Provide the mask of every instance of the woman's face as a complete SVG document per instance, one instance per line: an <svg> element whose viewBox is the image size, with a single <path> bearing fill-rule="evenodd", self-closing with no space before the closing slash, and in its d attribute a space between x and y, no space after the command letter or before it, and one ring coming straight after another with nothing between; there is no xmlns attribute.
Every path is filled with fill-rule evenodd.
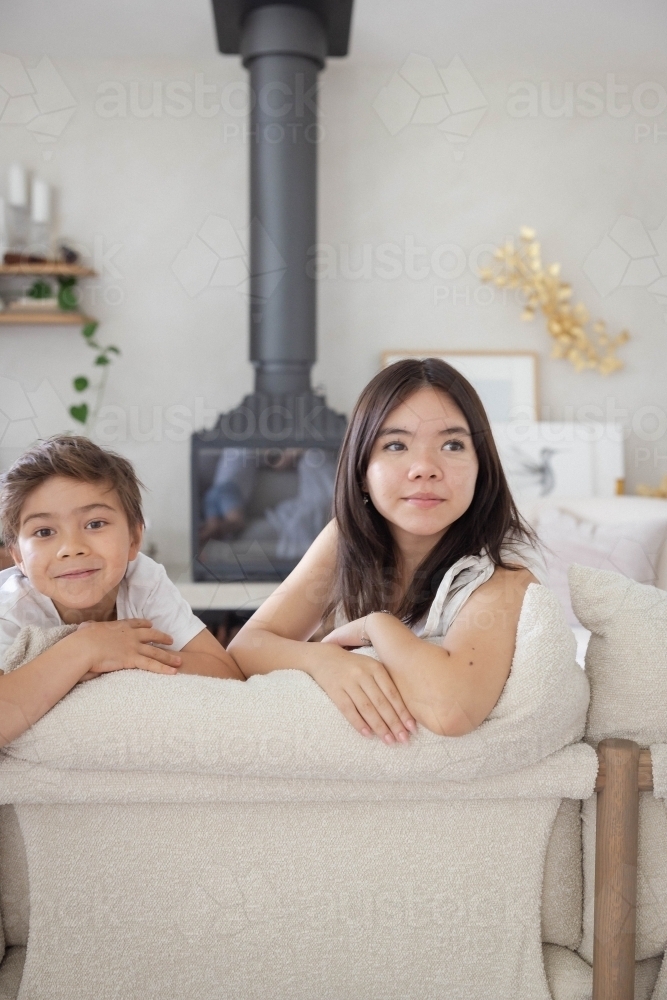
<svg viewBox="0 0 667 1000"><path fill-rule="evenodd" d="M434 545L443 536L448 527L464 513L472 501L478 469L478 462L468 424L462 412L448 395L429 386L417 391L388 415L373 446L366 474L365 486L376 509L389 523L391 532L400 548L416 536L432 537Z"/></svg>

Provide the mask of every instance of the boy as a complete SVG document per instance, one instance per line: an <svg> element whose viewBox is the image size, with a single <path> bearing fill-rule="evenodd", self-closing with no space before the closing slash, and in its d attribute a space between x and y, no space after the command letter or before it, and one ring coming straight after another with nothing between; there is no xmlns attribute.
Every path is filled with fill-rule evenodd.
<svg viewBox="0 0 667 1000"><path fill-rule="evenodd" d="M3 656L25 624L47 628L71 623L80 627L26 664L8 673L0 672L0 745L6 745L30 727L79 682L113 670L138 668L166 674L189 673L245 680L235 662L193 613L161 566L139 551L144 527L139 483L131 464L119 455L103 450L85 437L56 436L35 445L0 478L0 513L4 540L17 565L0 573L0 669L4 671Z"/></svg>

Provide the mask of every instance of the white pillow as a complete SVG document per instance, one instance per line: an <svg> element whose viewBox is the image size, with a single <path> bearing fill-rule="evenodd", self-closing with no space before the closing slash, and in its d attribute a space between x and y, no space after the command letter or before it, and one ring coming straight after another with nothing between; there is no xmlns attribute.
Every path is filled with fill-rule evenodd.
<svg viewBox="0 0 667 1000"><path fill-rule="evenodd" d="M635 582L616 573L576 565L571 568L569 576L573 607L583 625L592 632L586 655L585 670L592 685L585 740L595 746L602 738L615 737L634 740L644 747L667 742L667 592Z"/></svg>
<svg viewBox="0 0 667 1000"><path fill-rule="evenodd" d="M613 524L598 524L579 518L573 514L557 508L548 508L540 513L536 530L543 547L548 576L548 584L560 599L570 626L577 626L579 622L572 608L567 577L569 567L574 564L613 571L641 583L654 585L657 580L659 557L665 538L667 526L665 521L636 521Z"/></svg>

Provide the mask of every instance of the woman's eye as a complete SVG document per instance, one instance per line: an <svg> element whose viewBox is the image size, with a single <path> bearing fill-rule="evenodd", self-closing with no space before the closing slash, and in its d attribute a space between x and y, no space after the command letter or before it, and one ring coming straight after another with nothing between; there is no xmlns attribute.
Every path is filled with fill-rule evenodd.
<svg viewBox="0 0 667 1000"><path fill-rule="evenodd" d="M405 444L401 441L393 441L386 444L383 449L385 451L390 451L395 452L400 451L405 449Z"/></svg>
<svg viewBox="0 0 667 1000"><path fill-rule="evenodd" d="M103 520L94 520L89 522L87 526L89 528L95 529L103 527L107 523Z"/></svg>
<svg viewBox="0 0 667 1000"><path fill-rule="evenodd" d="M53 530L49 528L42 528L35 531L35 536L39 538L46 538L53 534Z"/></svg>
<svg viewBox="0 0 667 1000"><path fill-rule="evenodd" d="M465 443L459 440L450 440L444 443L443 448L452 451L460 451L465 449Z"/></svg>

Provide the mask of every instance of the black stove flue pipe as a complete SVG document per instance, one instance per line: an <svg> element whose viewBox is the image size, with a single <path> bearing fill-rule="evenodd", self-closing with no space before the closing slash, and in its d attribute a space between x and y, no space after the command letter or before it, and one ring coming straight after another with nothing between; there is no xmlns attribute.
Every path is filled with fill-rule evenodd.
<svg viewBox="0 0 667 1000"><path fill-rule="evenodd" d="M263 3L256 0L213 0L220 52L241 54L250 75L251 96L250 147L250 294L250 357L256 371L255 394L271 396L311 393L310 370L316 358L316 279L312 275L317 213L317 153L320 134L317 111L317 74L324 66L327 55L347 55L352 0L299 0L295 3Z"/></svg>
<svg viewBox="0 0 667 1000"><path fill-rule="evenodd" d="M256 392L272 394L301 393L310 389L310 370L316 358L316 280L307 266L316 240L318 122L316 101L317 77L326 57L326 36L320 19L309 10L287 5L272 5L253 10L242 27L241 46L244 65L249 69L252 100L250 136L250 214L252 222L250 254L250 357L256 372Z"/></svg>

